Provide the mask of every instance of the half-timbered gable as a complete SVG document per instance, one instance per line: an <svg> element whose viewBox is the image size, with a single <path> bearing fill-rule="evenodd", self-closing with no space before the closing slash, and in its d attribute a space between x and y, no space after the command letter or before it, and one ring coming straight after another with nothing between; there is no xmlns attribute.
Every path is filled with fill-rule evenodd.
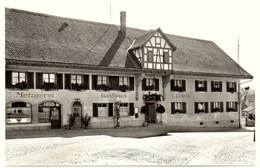
<svg viewBox="0 0 260 168"><path fill-rule="evenodd" d="M173 53L176 49L176 47L170 42L166 36L161 30L159 27L158 29L157 29L146 34L140 37L135 40L133 45L131 48L136 56L142 64L144 69L145 68L149 69L166 70L171 70L173 69L172 65L173 59Z"/></svg>

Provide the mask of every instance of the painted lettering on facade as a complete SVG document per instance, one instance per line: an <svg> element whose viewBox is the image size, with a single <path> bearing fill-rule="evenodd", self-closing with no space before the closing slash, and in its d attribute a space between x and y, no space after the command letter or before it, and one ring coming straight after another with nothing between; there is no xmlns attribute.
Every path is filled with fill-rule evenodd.
<svg viewBox="0 0 260 168"><path fill-rule="evenodd" d="M116 97L121 98L127 98L127 95L125 94L110 94L102 93L101 96L101 98L118 98Z"/></svg>
<svg viewBox="0 0 260 168"><path fill-rule="evenodd" d="M34 99L43 98L54 98L54 93L48 93L44 94L40 93L42 94L34 93L28 93L20 92L16 92L16 98L36 98Z"/></svg>
<svg viewBox="0 0 260 168"><path fill-rule="evenodd" d="M172 98L190 98L190 95L188 94L174 94L173 93Z"/></svg>

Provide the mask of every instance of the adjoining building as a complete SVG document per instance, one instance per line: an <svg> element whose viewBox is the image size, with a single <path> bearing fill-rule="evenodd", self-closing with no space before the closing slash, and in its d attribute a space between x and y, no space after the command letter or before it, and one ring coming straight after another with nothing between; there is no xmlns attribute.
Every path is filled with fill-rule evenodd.
<svg viewBox="0 0 260 168"><path fill-rule="evenodd" d="M126 27L126 13L121 11L121 21L120 26L60 17L8 8L5 16L6 52L6 129L24 129L28 128L37 129L57 129L67 127L69 114L76 114L76 127L82 127L82 117L91 116L91 128L107 128L116 126L115 113L115 102L119 97L120 103L120 126L142 126L145 121L149 123L158 123L162 120L165 126L214 127L238 127L241 115L238 95L240 79L252 79L253 77L241 67L213 42L209 41L184 37L165 33L159 28L151 31ZM160 114L155 111L160 105L165 107L165 113ZM139 112L144 105L148 108L148 113L144 114Z"/></svg>

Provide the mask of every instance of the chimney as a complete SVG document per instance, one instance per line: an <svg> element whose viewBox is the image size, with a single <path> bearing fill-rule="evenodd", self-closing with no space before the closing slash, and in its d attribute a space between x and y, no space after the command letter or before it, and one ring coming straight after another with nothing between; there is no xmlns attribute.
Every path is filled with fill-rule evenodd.
<svg viewBox="0 0 260 168"><path fill-rule="evenodd" d="M126 12L125 11L121 11L120 14L120 31L122 32L123 36L126 36Z"/></svg>

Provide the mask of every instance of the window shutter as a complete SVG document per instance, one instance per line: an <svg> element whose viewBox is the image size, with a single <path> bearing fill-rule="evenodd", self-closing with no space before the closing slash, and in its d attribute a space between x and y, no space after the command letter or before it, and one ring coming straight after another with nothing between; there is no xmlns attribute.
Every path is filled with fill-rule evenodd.
<svg viewBox="0 0 260 168"><path fill-rule="evenodd" d="M134 116L134 103L129 103L129 112L130 116Z"/></svg>
<svg viewBox="0 0 260 168"><path fill-rule="evenodd" d="M214 81L211 81L211 91L214 92ZM205 82L205 81L204 80L204 82ZM204 84L204 86L205 86L205 85Z"/></svg>
<svg viewBox="0 0 260 168"><path fill-rule="evenodd" d="M234 82L235 84L235 88L234 86L235 91L233 92L237 92L237 84L238 83Z"/></svg>
<svg viewBox="0 0 260 168"><path fill-rule="evenodd" d="M220 102L220 111L223 112L223 102Z"/></svg>
<svg viewBox="0 0 260 168"><path fill-rule="evenodd" d="M65 89L66 89L70 90L71 88L71 75L69 74L65 74Z"/></svg>
<svg viewBox="0 0 260 168"><path fill-rule="evenodd" d="M83 75L84 81L84 86L85 90L89 90L89 75Z"/></svg>
<svg viewBox="0 0 260 168"><path fill-rule="evenodd" d="M228 108L229 102L226 102L226 112L229 112Z"/></svg>
<svg viewBox="0 0 260 168"><path fill-rule="evenodd" d="M57 78L57 89L63 89L63 74L58 74L60 73L56 74Z"/></svg>
<svg viewBox="0 0 260 168"><path fill-rule="evenodd" d="M159 79L155 79L155 91L159 91Z"/></svg>
<svg viewBox="0 0 260 168"><path fill-rule="evenodd" d="M92 90L96 90L97 88L97 75L92 75Z"/></svg>
<svg viewBox="0 0 260 168"><path fill-rule="evenodd" d="M205 113L208 113L208 102L205 102Z"/></svg>
<svg viewBox="0 0 260 168"><path fill-rule="evenodd" d="M42 73L36 73L36 89L42 89Z"/></svg>
<svg viewBox="0 0 260 168"><path fill-rule="evenodd" d="M113 117L113 103L109 103L108 114L109 117Z"/></svg>
<svg viewBox="0 0 260 168"><path fill-rule="evenodd" d="M97 103L93 103L93 117L98 117L98 104Z"/></svg>
<svg viewBox="0 0 260 168"><path fill-rule="evenodd" d="M142 90L145 91L146 89L145 90L146 83L146 79L145 77L142 81Z"/></svg>
<svg viewBox="0 0 260 168"><path fill-rule="evenodd" d="M184 113L186 113L186 102L182 102L183 112Z"/></svg>
<svg viewBox="0 0 260 168"><path fill-rule="evenodd" d="M111 90L118 90L119 88L119 77L117 76L109 76L109 85Z"/></svg>
<svg viewBox="0 0 260 168"><path fill-rule="evenodd" d="M12 84L12 72L10 71L6 71L6 80L5 78L6 82L6 88L11 88Z"/></svg>
<svg viewBox="0 0 260 168"><path fill-rule="evenodd" d="M210 102L210 103L211 112L215 112L213 110L214 107L212 106L214 106L214 102Z"/></svg>
<svg viewBox="0 0 260 168"><path fill-rule="evenodd" d="M238 111L238 102L235 102L235 111Z"/></svg>
<svg viewBox="0 0 260 168"><path fill-rule="evenodd" d="M175 106L173 105L175 105L172 101L171 106L171 114L175 114Z"/></svg>
<svg viewBox="0 0 260 168"><path fill-rule="evenodd" d="M198 103L196 101L194 105L195 107L194 106L195 109L195 113L198 113Z"/></svg>
<svg viewBox="0 0 260 168"><path fill-rule="evenodd" d="M196 80L195 83L195 91L198 91L198 83L200 82Z"/></svg>
<svg viewBox="0 0 260 168"><path fill-rule="evenodd" d="M205 92L207 92L207 81L204 81L204 84Z"/></svg>
<svg viewBox="0 0 260 168"><path fill-rule="evenodd" d="M135 87L134 82L134 77L129 77L129 90L134 90L134 85Z"/></svg>
<svg viewBox="0 0 260 168"><path fill-rule="evenodd" d="M27 88L30 89L34 89L34 73L32 72L27 72L26 76L27 78Z"/></svg>
<svg viewBox="0 0 260 168"><path fill-rule="evenodd" d="M184 80L182 80L182 85L183 91L186 91L186 81Z"/></svg>
<svg viewBox="0 0 260 168"><path fill-rule="evenodd" d="M228 92L229 88L229 82L226 82L226 92Z"/></svg>
<svg viewBox="0 0 260 168"><path fill-rule="evenodd" d="M172 79L171 82L171 86L170 87L171 91L174 91L174 79Z"/></svg>
<svg viewBox="0 0 260 168"><path fill-rule="evenodd" d="M220 92L222 92L222 82L220 80Z"/></svg>

